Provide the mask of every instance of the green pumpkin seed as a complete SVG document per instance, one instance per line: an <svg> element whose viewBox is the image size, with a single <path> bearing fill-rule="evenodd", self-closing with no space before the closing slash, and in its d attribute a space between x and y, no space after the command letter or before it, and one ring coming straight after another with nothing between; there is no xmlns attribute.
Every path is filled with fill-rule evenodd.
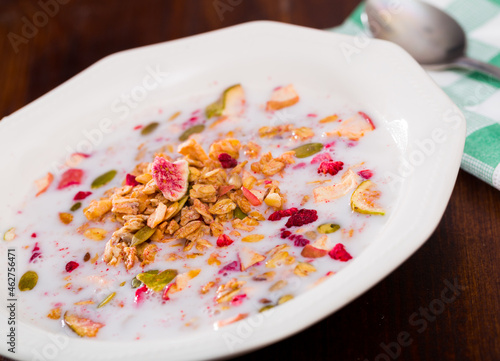
<svg viewBox="0 0 500 361"><path fill-rule="evenodd" d="M82 205L82 203L80 202L76 202L78 203L73 204L71 208L70 209L71 212L74 212L79 209Z"/></svg>
<svg viewBox="0 0 500 361"><path fill-rule="evenodd" d="M147 289L152 289L153 291L158 292L162 291L177 275L177 271L172 269L168 269L157 274L147 273L149 272L142 273L137 275L136 278L143 283L149 288Z"/></svg>
<svg viewBox="0 0 500 361"><path fill-rule="evenodd" d="M322 150L323 146L323 144L319 143L310 143L298 147L293 149L294 152L295 150L295 156L298 158L305 158L313 155L317 153Z"/></svg>
<svg viewBox="0 0 500 361"><path fill-rule="evenodd" d="M259 313L266 311L275 307L274 305L269 305L262 307L259 311Z"/></svg>
<svg viewBox="0 0 500 361"><path fill-rule="evenodd" d="M36 285L38 281L38 276L36 272L32 271L27 271L21 278L19 282L18 287L20 291L28 291L33 289Z"/></svg>
<svg viewBox="0 0 500 361"><path fill-rule="evenodd" d="M323 224L317 227L318 232L324 234L334 233L340 229L340 225L336 224L335 224L325 223L327 224Z"/></svg>
<svg viewBox="0 0 500 361"><path fill-rule="evenodd" d="M141 135L146 136L144 135L148 135L155 131L159 124L158 122L153 122L149 124L141 130Z"/></svg>
<svg viewBox="0 0 500 361"><path fill-rule="evenodd" d="M205 125L201 124L197 125L196 125L189 128L182 133L179 138L180 141L186 141L191 135L195 134L200 133L205 129Z"/></svg>
<svg viewBox="0 0 500 361"><path fill-rule="evenodd" d="M116 176L117 172L116 170L111 170L101 175L94 180L91 185L91 188L95 189L96 188L103 186L108 183Z"/></svg>
<svg viewBox="0 0 500 361"><path fill-rule="evenodd" d="M98 308L100 308L104 306L110 302L116 295L116 292L114 292L112 293L103 300L97 307Z"/></svg>
<svg viewBox="0 0 500 361"><path fill-rule="evenodd" d="M156 229L154 228L150 228L149 226L145 226L135 233L132 239L131 246L130 244L131 247L139 245L144 242L148 240L154 233Z"/></svg>
<svg viewBox="0 0 500 361"><path fill-rule="evenodd" d="M15 232L15 228L13 227L9 229L4 233L3 238L6 241L12 241L16 236Z"/></svg>
<svg viewBox="0 0 500 361"><path fill-rule="evenodd" d="M241 220L245 219L247 217L247 213L246 215L238 206L234 211L234 217L239 218Z"/></svg>
<svg viewBox="0 0 500 361"><path fill-rule="evenodd" d="M223 100L218 100L218 101L211 104L206 107L205 112L207 119L209 119L214 116L221 116L224 109L224 105L222 101Z"/></svg>

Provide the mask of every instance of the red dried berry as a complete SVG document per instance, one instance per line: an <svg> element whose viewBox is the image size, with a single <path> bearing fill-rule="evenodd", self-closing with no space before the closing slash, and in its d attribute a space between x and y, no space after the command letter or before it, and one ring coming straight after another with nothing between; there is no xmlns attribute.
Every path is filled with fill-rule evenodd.
<svg viewBox="0 0 500 361"><path fill-rule="evenodd" d="M222 274L226 275L228 271L235 271L240 269L238 261L233 261L220 269L218 273L218 274Z"/></svg>
<svg viewBox="0 0 500 361"><path fill-rule="evenodd" d="M136 176L135 176L131 174L127 174L126 176L126 180L125 181L126 185L131 186L135 186L140 184L140 183L136 181Z"/></svg>
<svg viewBox="0 0 500 361"><path fill-rule="evenodd" d="M322 162L318 168L318 174L329 174L333 176L337 174L339 171L343 169L343 167L344 163L339 161L336 162L332 161L325 161L327 162Z"/></svg>
<svg viewBox="0 0 500 361"><path fill-rule="evenodd" d="M296 213L298 210L298 209L294 207L286 210L279 210L274 212L269 216L268 220L273 221L278 221L285 217L289 217Z"/></svg>
<svg viewBox="0 0 500 361"><path fill-rule="evenodd" d="M301 235L293 234L288 238L294 242L294 246L301 247L303 247L310 243L310 241Z"/></svg>
<svg viewBox="0 0 500 361"><path fill-rule="evenodd" d="M306 163L302 162L300 163L299 163L292 167L292 169L302 169L306 167Z"/></svg>
<svg viewBox="0 0 500 361"><path fill-rule="evenodd" d="M66 264L65 268L68 273L70 273L78 267L79 267L79 264L77 262L71 261Z"/></svg>
<svg viewBox="0 0 500 361"><path fill-rule="evenodd" d="M41 255L40 248L38 246L38 241L37 244L36 242L32 251L32 254L29 260L29 264L30 263L34 262L37 258L41 258L42 253Z"/></svg>
<svg viewBox="0 0 500 361"><path fill-rule="evenodd" d="M37 234L36 233L32 233L31 236L31 238L36 238L37 236Z"/></svg>
<svg viewBox="0 0 500 361"><path fill-rule="evenodd" d="M313 222L317 220L318 219L317 210L301 209L295 213L290 217L285 225L288 229L289 228L293 226L299 227Z"/></svg>
<svg viewBox="0 0 500 361"><path fill-rule="evenodd" d="M77 201L78 200L82 200L91 195L93 193L91 192L86 192L80 191L74 196L73 200Z"/></svg>
<svg viewBox="0 0 500 361"><path fill-rule="evenodd" d="M358 172L358 175L365 179L369 179L373 176L373 172L371 171L372 170L366 169Z"/></svg>
<svg viewBox="0 0 500 361"><path fill-rule="evenodd" d="M223 234L219 236L216 242L217 246L219 247L223 247L231 245L233 242L233 241L230 237L225 234Z"/></svg>
<svg viewBox="0 0 500 361"><path fill-rule="evenodd" d="M220 155L219 153L218 159L221 164L223 168L232 168L236 166L237 164L237 160L230 156L229 154L225 153L221 153Z"/></svg>
<svg viewBox="0 0 500 361"><path fill-rule="evenodd" d="M321 153L313 157L312 161L311 159L311 164L314 164L324 162L332 161L331 155L328 153Z"/></svg>
<svg viewBox="0 0 500 361"><path fill-rule="evenodd" d="M280 238L283 239L284 239L288 238L291 234L291 232L286 230L282 230L281 235L280 233Z"/></svg>
<svg viewBox="0 0 500 361"><path fill-rule="evenodd" d="M243 301L247 296L246 294L242 294L235 296L231 301L231 305L233 306L237 306L241 305Z"/></svg>
<svg viewBox="0 0 500 361"><path fill-rule="evenodd" d="M84 173L83 170L79 169L68 169L67 171L62 174L61 179L58 185L57 189L63 189L72 185L79 184L80 184Z"/></svg>
<svg viewBox="0 0 500 361"><path fill-rule="evenodd" d="M338 243L328 254L332 259L341 261L342 262L346 262L351 259L352 259L352 257L345 249L344 245L340 243Z"/></svg>

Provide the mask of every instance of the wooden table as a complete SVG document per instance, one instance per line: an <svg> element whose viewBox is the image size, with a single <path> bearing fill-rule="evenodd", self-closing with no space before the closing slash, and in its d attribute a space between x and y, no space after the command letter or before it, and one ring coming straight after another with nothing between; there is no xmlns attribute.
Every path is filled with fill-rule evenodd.
<svg viewBox="0 0 500 361"><path fill-rule="evenodd" d="M445 215L433 235L421 249L383 281L359 298L330 317L291 338L239 358L243 360L388 360L391 353L401 360L500 360L500 192L461 170ZM358 0L146 0L141 1L107 0L60 1L61 5L43 10L37 2L24 0L3 0L0 4L0 50L1 58L0 117L10 114L63 82L106 55L122 50L183 37L248 21L261 19L274 20L318 28L324 28L339 25L357 4ZM447 282L456 283L460 286L452 302L439 303ZM26 21L37 24L36 29L27 29ZM430 307L439 315L435 316L425 310ZM394 346L398 339L403 346ZM449 299L453 298L451 293L444 295ZM390 345L387 352L382 345ZM50 14L44 17L41 12Z"/></svg>

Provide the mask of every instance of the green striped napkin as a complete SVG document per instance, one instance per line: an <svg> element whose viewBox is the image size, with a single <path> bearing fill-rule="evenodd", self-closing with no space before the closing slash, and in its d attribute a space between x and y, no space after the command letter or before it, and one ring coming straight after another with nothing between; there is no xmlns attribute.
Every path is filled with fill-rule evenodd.
<svg viewBox="0 0 500 361"><path fill-rule="evenodd" d="M461 109L467 120L467 135L461 165L462 169L474 175L500 190L500 81L476 72L453 70L454 71L428 72L434 80ZM464 28L467 34L468 42L468 56L500 66L500 0L432 0L428 2L444 10L455 18ZM361 21L361 16L364 11L364 4L361 4L341 26L329 30L351 35L361 34L365 30Z"/></svg>

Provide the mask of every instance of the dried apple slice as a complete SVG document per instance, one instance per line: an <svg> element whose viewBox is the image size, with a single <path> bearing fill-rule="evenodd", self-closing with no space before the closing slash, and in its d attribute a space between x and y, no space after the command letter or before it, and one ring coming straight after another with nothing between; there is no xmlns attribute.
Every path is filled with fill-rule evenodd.
<svg viewBox="0 0 500 361"><path fill-rule="evenodd" d="M356 115L342 122L338 130L327 134L328 135L337 135L340 137L344 137L354 141L357 141L367 133L375 129L375 127L372 121L366 114L362 112L358 112Z"/></svg>
<svg viewBox="0 0 500 361"><path fill-rule="evenodd" d="M317 248L310 244L307 244L303 249L301 253L302 256L308 258L319 258L325 256L329 252L326 250Z"/></svg>
<svg viewBox="0 0 500 361"><path fill-rule="evenodd" d="M36 197L37 197L46 191L52 182L53 182L54 178L53 174L49 172L46 176L42 178L35 181L35 184L37 188L37 192Z"/></svg>
<svg viewBox="0 0 500 361"><path fill-rule="evenodd" d="M277 89L272 93L271 98L266 105L266 111L273 111L277 110L294 105L299 101L299 96L295 90L292 83L288 85Z"/></svg>
<svg viewBox="0 0 500 361"><path fill-rule="evenodd" d="M266 257L246 247L243 247L239 253L238 256L239 256L240 264L240 271L244 271L253 265L264 260Z"/></svg>
<svg viewBox="0 0 500 361"><path fill-rule="evenodd" d="M156 184L166 199L173 202L182 198L186 193L188 188L189 168L187 161L183 160L180 160L173 163L168 161L164 158L157 156L152 165L152 175Z"/></svg>
<svg viewBox="0 0 500 361"><path fill-rule="evenodd" d="M83 337L94 337L98 334L99 329L105 326L104 324L98 323L88 319L66 312L64 315L64 319L65 323L69 326L71 330L75 332L78 336Z"/></svg>
<svg viewBox="0 0 500 361"><path fill-rule="evenodd" d="M353 193L351 197L351 207L353 211L364 214L375 215L385 215L385 210L375 203L380 196L380 192L375 189L376 187L375 183L369 180L366 180L359 185Z"/></svg>
<svg viewBox="0 0 500 361"><path fill-rule="evenodd" d="M324 202L329 202L336 199L340 198L356 187L358 184L358 175L349 169L343 174L341 182L333 185L314 188L313 192L315 203Z"/></svg>
<svg viewBox="0 0 500 361"><path fill-rule="evenodd" d="M226 89L223 93L220 99L213 103L207 106L205 112L207 118L209 119L215 116L227 116L238 115L242 113L245 102L245 94L243 88L240 84L236 84Z"/></svg>

